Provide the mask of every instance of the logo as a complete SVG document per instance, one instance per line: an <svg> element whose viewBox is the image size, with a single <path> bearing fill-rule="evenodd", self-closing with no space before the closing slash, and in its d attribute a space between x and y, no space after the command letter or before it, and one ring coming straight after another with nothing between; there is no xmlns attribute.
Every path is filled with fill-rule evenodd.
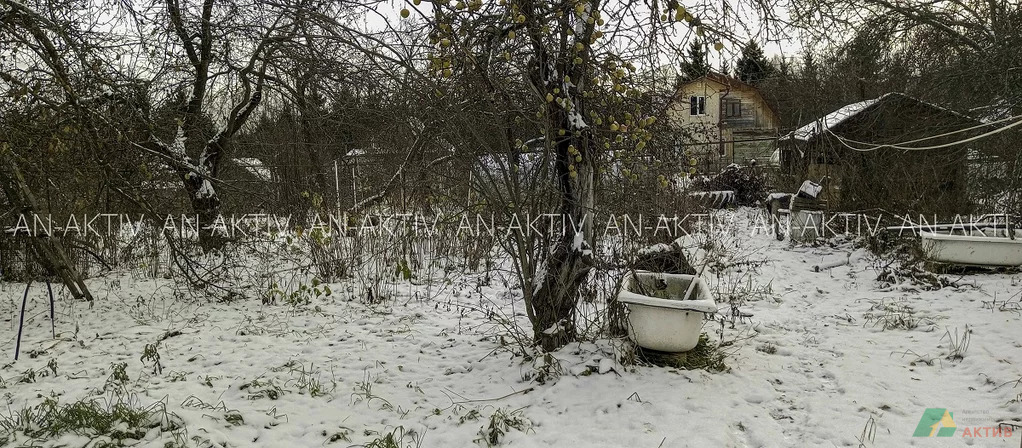
<svg viewBox="0 0 1022 448"><path fill-rule="evenodd" d="M952 437L956 431L957 427L953 419L953 413L944 408L926 408L913 434L913 437Z"/></svg>

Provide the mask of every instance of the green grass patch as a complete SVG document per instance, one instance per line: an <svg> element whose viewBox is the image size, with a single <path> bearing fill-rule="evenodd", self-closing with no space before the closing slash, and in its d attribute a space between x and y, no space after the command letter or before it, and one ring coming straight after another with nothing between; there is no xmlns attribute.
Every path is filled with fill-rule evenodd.
<svg viewBox="0 0 1022 448"><path fill-rule="evenodd" d="M716 343L710 340L706 333L702 333L697 344L691 351L679 353L668 353L636 347L636 359L650 365L689 370L705 370L711 372L729 372L730 368L725 361L733 353L726 348L733 346L733 342Z"/></svg>
<svg viewBox="0 0 1022 448"><path fill-rule="evenodd" d="M66 434L73 434L89 438L99 446L119 446L124 441L135 441L144 437L149 430L158 427L165 431L173 431L181 427L177 417L167 413L162 401L149 406L141 406L134 397L119 394L100 398L89 398L61 405L56 397L46 397L41 403L15 411L6 416L0 416L0 428L4 435L0 436L0 445L12 444L20 434L31 440L46 440Z"/></svg>

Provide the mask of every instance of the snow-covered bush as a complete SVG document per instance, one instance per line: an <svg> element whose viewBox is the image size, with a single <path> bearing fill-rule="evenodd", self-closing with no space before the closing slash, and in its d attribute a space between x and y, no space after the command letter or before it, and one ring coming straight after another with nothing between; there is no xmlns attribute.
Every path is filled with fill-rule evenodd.
<svg viewBox="0 0 1022 448"><path fill-rule="evenodd" d="M752 167L743 167L732 163L719 173L710 177L697 178L693 183L693 188L709 191L720 191L725 190L734 191L736 199L738 205L754 205L765 198L767 194L767 178L764 173Z"/></svg>
<svg viewBox="0 0 1022 448"><path fill-rule="evenodd" d="M912 269L921 265L924 260L924 254L921 244L912 234L900 235L894 232L879 232L874 235L866 234L857 240L856 245L866 249L870 254L874 269L882 276L891 270Z"/></svg>
<svg viewBox="0 0 1022 448"><path fill-rule="evenodd" d="M697 274L695 270L686 256L680 244L676 241L669 244L660 243L637 251L634 261L630 264L630 268L636 270L677 274Z"/></svg>

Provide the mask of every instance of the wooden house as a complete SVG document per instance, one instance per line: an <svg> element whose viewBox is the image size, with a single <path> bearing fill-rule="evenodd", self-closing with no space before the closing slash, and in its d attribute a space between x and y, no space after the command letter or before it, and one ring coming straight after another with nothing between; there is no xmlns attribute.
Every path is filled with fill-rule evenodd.
<svg viewBox="0 0 1022 448"><path fill-rule="evenodd" d="M745 165L754 162L760 166L770 165L776 162L775 151L779 128L778 115L755 87L730 76L712 72L698 78L680 84L668 113L669 121L680 133L679 148L692 154L709 169L714 171L733 163Z"/></svg>

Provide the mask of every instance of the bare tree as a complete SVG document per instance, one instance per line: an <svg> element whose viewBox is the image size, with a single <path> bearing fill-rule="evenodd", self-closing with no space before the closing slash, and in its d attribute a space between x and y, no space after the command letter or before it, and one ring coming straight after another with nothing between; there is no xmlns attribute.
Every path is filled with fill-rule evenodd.
<svg viewBox="0 0 1022 448"><path fill-rule="evenodd" d="M148 138L130 141L134 149L158 158L175 172L204 230L199 237L204 249L219 248L225 241L209 228L220 213L221 195L215 184L228 143L240 131L262 100L268 62L280 44L293 36L295 4L279 3L267 8L242 13L236 3L205 0L197 6L174 0L139 11L118 8L119 4L95 4L81 12L73 6L55 2L40 2L33 7L17 1L4 0L0 5L7 9L3 25L20 47L15 47L14 66L35 74L38 80L59 89L59 97L47 98L55 107L60 100L81 112L84 128L115 130L123 139L134 135L102 111L90 107L97 96L127 97L138 85L146 89L153 104L172 102L177 92L186 91L184 100L174 105L174 113L161 117L135 110L148 129ZM216 116L216 131L201 142L189 142L189 136L206 114ZM112 9L117 12L113 21L100 23L87 19ZM31 82L7 75L4 80L16 86L33 86ZM159 118L173 120L169 123L158 122Z"/></svg>
<svg viewBox="0 0 1022 448"><path fill-rule="evenodd" d="M453 145L478 162L473 178L477 190L492 206L519 219L538 213L552 213L569 231L540 237L515 232L506 247L516 265L535 342L546 350L553 350L576 338L575 310L593 266L594 224L600 170L617 171L625 159L640 159L653 137L652 127L661 111L650 108L643 94L658 84L673 85L673 80L657 75L663 53L682 49L687 36L699 34L715 41L731 36L731 31L715 28L675 2L646 4L641 2L562 1L546 2L519 0L499 4L477 1L431 3L431 10L421 11L431 26L429 68L436 80L436 94L450 99L452 115L474 114L475 119L458 121L462 129L449 133L463 143Z"/></svg>

